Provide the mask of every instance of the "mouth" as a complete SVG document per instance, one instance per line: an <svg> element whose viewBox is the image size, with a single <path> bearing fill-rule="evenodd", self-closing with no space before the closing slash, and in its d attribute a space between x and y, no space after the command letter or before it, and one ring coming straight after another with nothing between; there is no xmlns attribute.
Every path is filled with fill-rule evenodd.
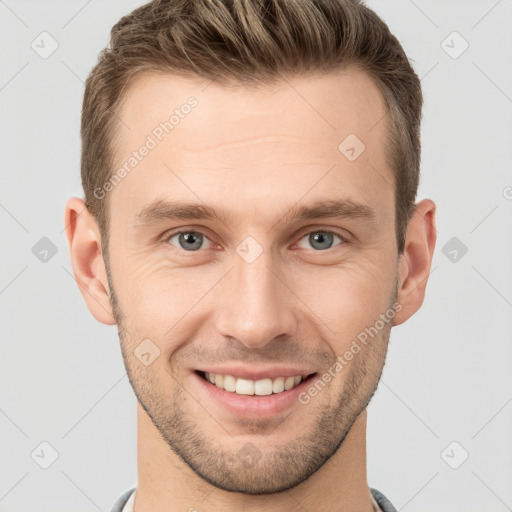
<svg viewBox="0 0 512 512"><path fill-rule="evenodd" d="M232 375L215 374L215 373L196 370L196 374L203 378L207 382L222 390L239 395L248 396L266 396L284 393L295 388L304 382L314 377L317 373L316 372L308 375L298 375L286 377L280 376L272 378L266 378L257 380L238 378Z"/></svg>
<svg viewBox="0 0 512 512"><path fill-rule="evenodd" d="M249 420L271 419L276 416L287 411L292 412L294 408L305 406L299 401L300 394L304 392L315 378L317 372L310 374L285 377L266 378L255 381L248 379L236 378L231 375L216 374L199 370L194 370L191 375L193 379L191 382L199 397L204 396L209 406L223 414L227 413L231 416L242 417Z"/></svg>

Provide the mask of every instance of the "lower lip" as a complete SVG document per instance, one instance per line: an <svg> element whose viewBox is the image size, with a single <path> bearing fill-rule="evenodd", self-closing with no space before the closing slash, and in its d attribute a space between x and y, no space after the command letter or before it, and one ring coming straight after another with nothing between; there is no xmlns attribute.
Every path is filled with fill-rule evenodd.
<svg viewBox="0 0 512 512"><path fill-rule="evenodd" d="M229 392L214 385L197 373L193 371L193 377L201 387L201 391L205 393L213 402L218 404L232 414L238 416L249 418L270 418L290 408L293 404L298 403L298 396L309 386L310 382L316 374L310 376L291 389L283 392L264 396L252 395L241 395L234 392Z"/></svg>

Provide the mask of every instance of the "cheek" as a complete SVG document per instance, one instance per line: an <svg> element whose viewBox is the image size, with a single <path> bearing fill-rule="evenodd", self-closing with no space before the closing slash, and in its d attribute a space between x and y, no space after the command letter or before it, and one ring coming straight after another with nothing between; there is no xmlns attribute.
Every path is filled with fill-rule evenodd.
<svg viewBox="0 0 512 512"><path fill-rule="evenodd" d="M150 257L146 254L128 250L113 262L113 274L118 302L126 320L126 327L136 337L146 337L153 336L160 346L172 339L186 339L218 306L223 293L223 283L219 281L230 265L207 264L190 267L178 267L162 257ZM290 300L289 305L298 310L327 339L340 340L335 343L350 344L351 338L374 323L389 306L396 269L383 256L388 253L381 247L363 250L335 266L298 263L289 268L283 267L280 276L291 291L280 294L281 300ZM215 285L215 290L206 298ZM211 302L213 295L217 299Z"/></svg>
<svg viewBox="0 0 512 512"><path fill-rule="evenodd" d="M334 344L339 345L335 350L342 350L355 337L366 328L372 326L389 307L392 297L395 274L395 268L386 268L369 258L357 263L348 263L335 268L321 268L296 276L294 283L290 287L305 304L302 308L328 339L332 339Z"/></svg>
<svg viewBox="0 0 512 512"><path fill-rule="evenodd" d="M200 302L206 295L219 278L219 269L215 270L211 267L176 268L163 259L155 260L142 256L138 258L126 258L124 265L119 268L119 280L123 282L115 288L120 296L118 300L131 332L154 337L159 344L168 343L170 339L186 338L188 334L184 330L201 310Z"/></svg>

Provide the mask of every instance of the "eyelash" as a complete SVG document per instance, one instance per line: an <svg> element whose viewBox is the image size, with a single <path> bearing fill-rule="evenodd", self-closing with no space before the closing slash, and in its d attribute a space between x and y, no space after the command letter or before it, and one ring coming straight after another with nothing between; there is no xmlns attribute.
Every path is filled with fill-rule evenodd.
<svg viewBox="0 0 512 512"><path fill-rule="evenodd" d="M303 234L299 240L302 240L309 235L313 233L324 233L331 234L340 238L341 242L337 245L324 250L309 249L319 253L326 252L337 247L345 244L349 242L347 237L335 231L330 230L326 229L315 229ZM163 242L172 245L169 241L174 236L186 233L191 233L200 234L212 243L208 235L199 229L189 229L166 233L163 237ZM172 246L178 249L180 249L184 252L193 254L194 253L200 252L200 250L192 251L188 251L176 246Z"/></svg>

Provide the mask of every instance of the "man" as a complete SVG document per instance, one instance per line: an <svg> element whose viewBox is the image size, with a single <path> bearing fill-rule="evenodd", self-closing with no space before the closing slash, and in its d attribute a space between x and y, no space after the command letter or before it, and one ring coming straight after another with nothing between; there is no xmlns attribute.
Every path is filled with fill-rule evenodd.
<svg viewBox="0 0 512 512"><path fill-rule="evenodd" d="M376 389L384 365L391 327L407 321L423 303L435 242L435 205L429 198L415 203L419 177L422 94L419 81L400 45L380 18L357 0L196 0L159 0L143 6L121 19L112 29L111 42L87 80L82 115L82 181L86 199L71 198L66 205L65 221L74 272L90 312L103 324L117 324L125 367L138 401L138 483L119 498L112 511L340 511L363 512L396 510L383 494L368 486L366 472L366 408Z"/></svg>

